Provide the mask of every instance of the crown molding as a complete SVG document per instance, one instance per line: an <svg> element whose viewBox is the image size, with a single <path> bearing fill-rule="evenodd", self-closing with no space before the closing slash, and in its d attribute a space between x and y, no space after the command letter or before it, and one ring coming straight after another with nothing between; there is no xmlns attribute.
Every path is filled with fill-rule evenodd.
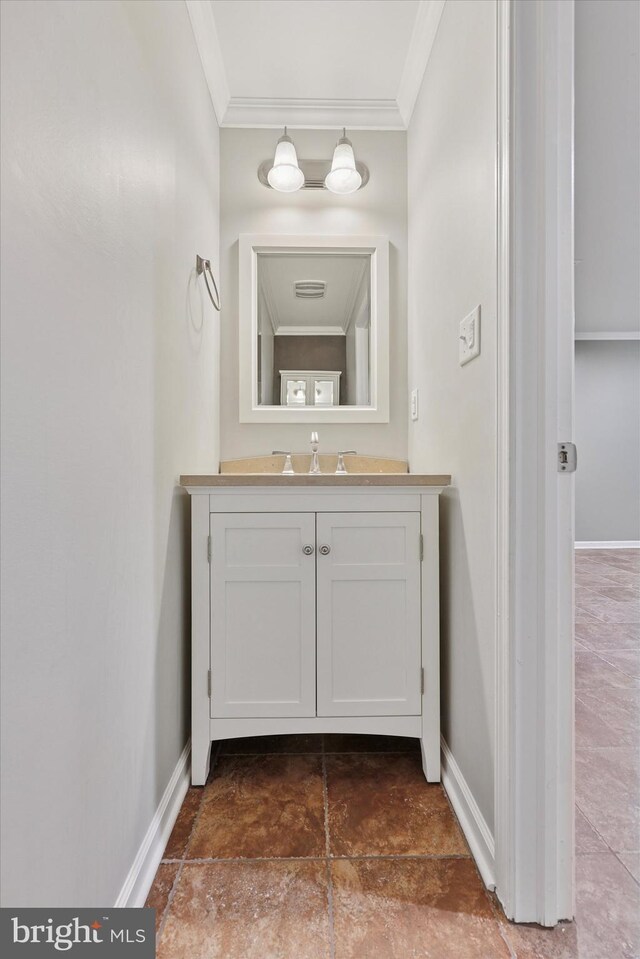
<svg viewBox="0 0 640 959"><path fill-rule="evenodd" d="M276 336L345 336L345 331L342 326L295 326L280 326L275 333Z"/></svg>
<svg viewBox="0 0 640 959"><path fill-rule="evenodd" d="M401 79L397 97L397 106L403 122L403 129L408 128L440 23L446 0L421 0Z"/></svg>
<svg viewBox="0 0 640 959"><path fill-rule="evenodd" d="M261 128L278 129L285 125L299 129L336 129L344 126L352 130L403 131L408 127L439 25L446 0L421 0L404 67L397 98L385 100L353 99L296 99L231 97L228 85L211 0L185 0L195 40L219 126L227 128Z"/></svg>
<svg viewBox="0 0 640 959"><path fill-rule="evenodd" d="M185 0L186 5L202 66L219 126L223 124L230 100L230 95L212 7L210 0Z"/></svg>
<svg viewBox="0 0 640 959"><path fill-rule="evenodd" d="M305 129L334 129L342 127L364 130L404 130L405 125L395 100L372 100L249 98L231 97L221 126L226 127L272 128L277 129L285 125L292 128Z"/></svg>

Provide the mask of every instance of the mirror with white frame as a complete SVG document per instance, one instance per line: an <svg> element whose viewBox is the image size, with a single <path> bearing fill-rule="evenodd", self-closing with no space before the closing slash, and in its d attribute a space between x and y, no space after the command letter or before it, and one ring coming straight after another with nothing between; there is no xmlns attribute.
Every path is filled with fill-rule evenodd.
<svg viewBox="0 0 640 959"><path fill-rule="evenodd" d="M276 236L241 235L239 244L240 270L240 422L388 422L388 241L386 237Z"/></svg>

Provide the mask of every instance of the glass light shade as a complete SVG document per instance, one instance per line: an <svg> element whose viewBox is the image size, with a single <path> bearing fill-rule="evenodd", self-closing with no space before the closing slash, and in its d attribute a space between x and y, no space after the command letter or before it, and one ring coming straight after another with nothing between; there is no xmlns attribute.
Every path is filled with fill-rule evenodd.
<svg viewBox="0 0 640 959"><path fill-rule="evenodd" d="M334 385L332 381L315 380L315 406L332 406L334 402L333 393L334 395Z"/></svg>
<svg viewBox="0 0 640 959"><path fill-rule="evenodd" d="M325 185L327 189L336 194L347 194L357 191L361 186L362 178L356 167L353 148L349 139L343 136L338 142L334 151L331 169L325 179Z"/></svg>
<svg viewBox="0 0 640 959"><path fill-rule="evenodd" d="M301 188L304 182L304 175L299 167L295 147L292 140L286 133L278 141L275 153L273 166L266 176L271 188L281 192L294 192Z"/></svg>
<svg viewBox="0 0 640 959"><path fill-rule="evenodd" d="M288 406L295 405L306 405L306 381L302 380L287 380L286 385L286 402Z"/></svg>

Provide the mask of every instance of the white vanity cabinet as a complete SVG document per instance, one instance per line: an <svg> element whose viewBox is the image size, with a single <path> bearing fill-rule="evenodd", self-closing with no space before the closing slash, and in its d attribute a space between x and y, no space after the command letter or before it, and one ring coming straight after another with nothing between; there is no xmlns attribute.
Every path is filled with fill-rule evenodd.
<svg viewBox="0 0 640 959"><path fill-rule="evenodd" d="M417 737L421 740L425 775L432 782L440 778L438 555L438 495L448 477L371 476L323 477L226 476L182 478L192 497L192 782L198 786L206 781L212 740L245 736L309 732L370 733Z"/></svg>
<svg viewBox="0 0 640 959"><path fill-rule="evenodd" d="M420 543L421 529L419 512L319 512L316 517L318 550L317 561L317 716L418 716L421 711Z"/></svg>
<svg viewBox="0 0 640 959"><path fill-rule="evenodd" d="M210 513L210 575L211 717L307 717L316 715L316 612L315 515L311 513Z"/></svg>

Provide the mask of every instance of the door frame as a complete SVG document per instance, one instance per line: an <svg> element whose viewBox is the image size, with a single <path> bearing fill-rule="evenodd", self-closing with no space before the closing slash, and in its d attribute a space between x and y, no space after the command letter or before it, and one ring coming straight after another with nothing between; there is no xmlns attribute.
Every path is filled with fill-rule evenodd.
<svg viewBox="0 0 640 959"><path fill-rule="evenodd" d="M551 925L574 916L574 750L573 605L574 480L571 474L557 472L557 443L573 439L574 258L573 253L573 158L574 0L497 0L498 233L497 486L497 597L495 824L496 893L509 919Z"/></svg>

